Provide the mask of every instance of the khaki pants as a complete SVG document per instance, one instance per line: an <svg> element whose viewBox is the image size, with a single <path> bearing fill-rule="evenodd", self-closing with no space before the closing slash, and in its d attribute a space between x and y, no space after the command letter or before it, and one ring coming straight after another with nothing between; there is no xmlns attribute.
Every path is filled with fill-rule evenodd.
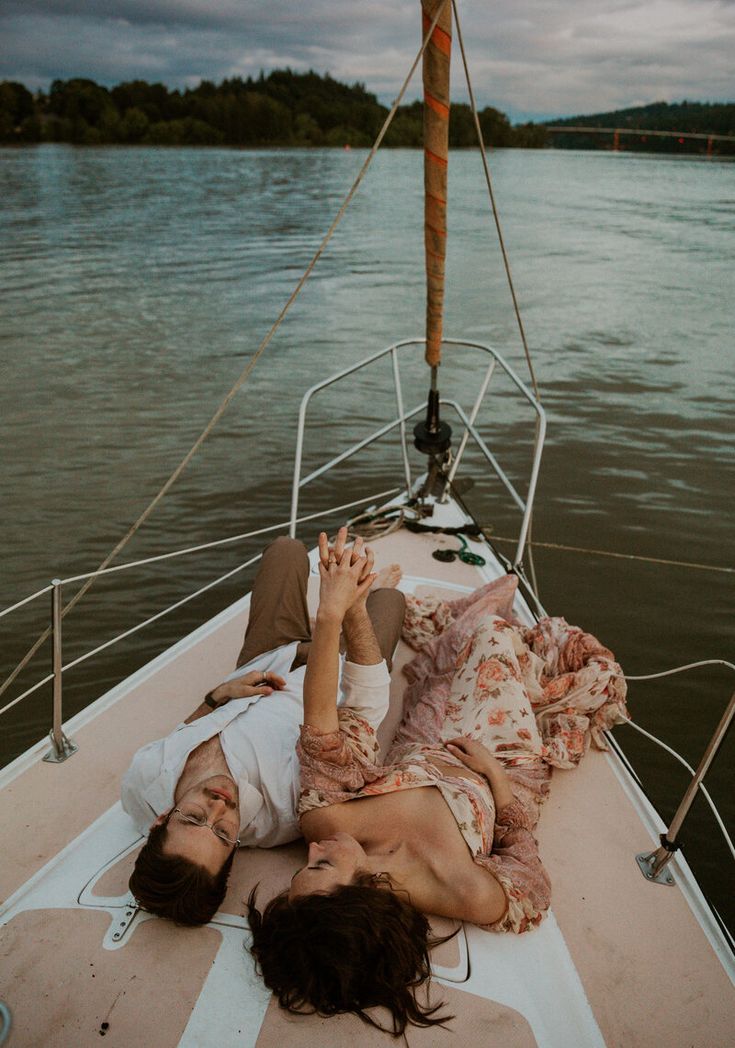
<svg viewBox="0 0 735 1048"><path fill-rule="evenodd" d="M261 654L294 641L300 642L292 669L307 662L311 639L311 630L306 596L309 570L309 561L305 546L301 542L284 536L276 539L265 550L253 588L249 620L237 665L241 666ZM381 652L390 670L393 654L399 638L405 610L405 598L397 589L377 589L368 595L367 608Z"/></svg>

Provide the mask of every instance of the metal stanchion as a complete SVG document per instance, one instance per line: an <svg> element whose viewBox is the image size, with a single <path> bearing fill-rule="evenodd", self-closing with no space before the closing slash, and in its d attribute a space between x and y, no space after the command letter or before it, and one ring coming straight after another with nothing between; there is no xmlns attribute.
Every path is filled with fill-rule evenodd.
<svg viewBox="0 0 735 1048"><path fill-rule="evenodd" d="M79 748L63 733L62 722L62 635L61 631L62 621L62 600L61 581L55 578L52 582L52 649L53 695L52 726L49 734L53 748L44 756L43 760L52 763L62 763Z"/></svg>
<svg viewBox="0 0 735 1048"><path fill-rule="evenodd" d="M719 724L714 733L666 833L660 836L661 845L652 852L636 854L636 860L644 876L650 881L671 886L675 883L671 873L666 867L680 846L677 840L677 836L694 800L700 784L703 780L723 741L735 714L735 693L733 693Z"/></svg>

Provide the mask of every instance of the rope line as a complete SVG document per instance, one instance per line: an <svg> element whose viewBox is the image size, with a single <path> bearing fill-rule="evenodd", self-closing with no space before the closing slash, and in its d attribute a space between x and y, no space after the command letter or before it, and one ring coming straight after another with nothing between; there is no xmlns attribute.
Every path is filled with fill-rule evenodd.
<svg viewBox="0 0 735 1048"><path fill-rule="evenodd" d="M147 565L210 549L217 548L286 528L291 524L290 519L272 525L207 543L201 544L123 564L90 573L70 577L61 580L62 585L94 576L107 575L134 568ZM400 487L394 487L341 505L297 518L295 523L300 524L324 517L362 504L366 502L385 498L396 494L402 490Z"/></svg>
<svg viewBox="0 0 735 1048"><path fill-rule="evenodd" d="M48 626L39 636L23 658L0 686L0 697L7 690L22 671L30 662L36 653L51 634L51 630Z"/></svg>
<svg viewBox="0 0 735 1048"><path fill-rule="evenodd" d="M44 685L50 682L54 679L54 674L50 673L23 692L0 709L0 716L16 705L21 701Z"/></svg>
<svg viewBox="0 0 735 1048"><path fill-rule="evenodd" d="M554 543L533 541L527 544L540 548L550 549L568 552L574 552L651 563L724 573L735 574L735 567L721 566L639 555ZM491 542L502 542L515 544L518 540L509 537L497 536L485 530L485 537Z"/></svg>
<svg viewBox="0 0 735 1048"><path fill-rule="evenodd" d="M62 673L73 668L99 653L181 607L200 596L217 585L250 566L262 557L262 553L258 553L221 576L207 583L192 593L145 620L136 624L132 627L73 660L62 667Z"/></svg>
<svg viewBox="0 0 735 1048"><path fill-rule="evenodd" d="M417 54L368 155L336 215L311 260L273 324L261 342L256 351L218 407L200 435L160 490L124 536L102 562L98 570L104 569L125 546L146 520L183 471L217 424L237 392L246 382L259 359L270 343L302 289L327 246L366 174L405 94L416 68L426 49L445 5L440 3ZM52 631L48 627L31 647L17 668L0 686L0 697L17 675L30 661ZM80 589L62 610L62 618L77 603L93 584L94 575Z"/></svg>
<svg viewBox="0 0 735 1048"><path fill-rule="evenodd" d="M707 659L651 674L641 675L623 675L625 680L634 681L650 680L672 675L692 669L698 668L709 665L723 665L735 671L735 664L725 660L719 659Z"/></svg>

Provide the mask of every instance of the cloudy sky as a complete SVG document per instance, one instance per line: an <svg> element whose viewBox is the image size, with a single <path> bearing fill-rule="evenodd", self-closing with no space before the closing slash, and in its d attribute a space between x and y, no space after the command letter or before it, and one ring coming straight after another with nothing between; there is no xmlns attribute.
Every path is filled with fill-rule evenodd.
<svg viewBox="0 0 735 1048"><path fill-rule="evenodd" d="M17 79L31 88L46 88L54 78L89 77L108 86L135 77L179 87L287 66L297 70L313 69L351 83L360 80L386 104L392 100L417 48L420 28L418 0L0 0L0 79ZM735 101L735 0L460 0L460 15L478 103L495 105L516 120L597 112L662 100ZM467 99L456 54L453 71L455 99ZM418 95L417 84L408 97Z"/></svg>

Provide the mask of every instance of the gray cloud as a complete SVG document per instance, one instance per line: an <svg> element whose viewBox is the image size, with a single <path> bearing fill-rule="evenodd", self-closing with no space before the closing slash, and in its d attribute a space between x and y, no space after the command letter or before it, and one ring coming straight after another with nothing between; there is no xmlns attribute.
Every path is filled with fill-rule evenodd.
<svg viewBox="0 0 735 1048"><path fill-rule="evenodd" d="M6 0L0 8L0 33L4 42L0 78L18 79L32 87L46 88L52 79L86 75L106 85L137 77L182 86L239 75L246 76L288 65L295 70L315 69L349 82L362 81L386 103L394 97L419 43L419 0L236 0L47 0ZM612 0L603 5L578 0L462 0L460 13L478 101L505 110L513 119L600 111L662 99L730 100L735 97L735 5L729 0ZM466 99L458 54L453 67L454 98ZM418 83L408 97L418 96Z"/></svg>

